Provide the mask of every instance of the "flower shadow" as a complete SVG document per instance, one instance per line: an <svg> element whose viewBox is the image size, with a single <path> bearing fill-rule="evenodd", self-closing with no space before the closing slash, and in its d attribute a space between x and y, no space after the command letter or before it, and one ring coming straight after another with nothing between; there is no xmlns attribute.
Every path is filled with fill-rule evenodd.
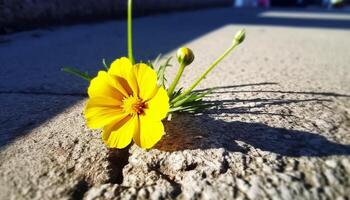
<svg viewBox="0 0 350 200"><path fill-rule="evenodd" d="M333 102L334 98L349 98L350 95L327 92L303 92L275 90L276 83L270 82L260 83L218 87L214 88L213 94L220 93L233 98L229 99L209 101L220 105L213 109L206 110L205 113L195 115L185 114L175 114L171 122L165 121L166 134L160 142L154 147L160 150L169 152L185 150L223 148L228 151L237 152L244 152L249 151L249 146L281 155L286 156L298 157L305 156L313 156L318 157L336 155L350 155L350 145L344 144L339 144L326 138L324 134L313 131L312 132L282 128L278 128L257 122L252 122L232 121L234 115L236 119L240 119L245 115L253 116L253 118L264 116L279 118L289 118L298 119L298 112L293 112L294 109L298 110L307 104L322 107ZM240 93L244 93L243 97L254 97L249 99L238 98ZM247 87L251 89L242 90L242 87ZM261 98L257 98L256 93L260 94ZM262 90L256 89L262 85ZM289 109L284 109L289 105Z"/></svg>
<svg viewBox="0 0 350 200"><path fill-rule="evenodd" d="M212 149L223 148L228 151L235 152L240 152L244 153L249 150L242 145L238 145L238 141L242 144L248 144L254 147L262 150L272 152L284 156L299 157L303 156L318 157L336 155L350 155L350 145L340 144L331 141L319 134L305 131L291 130L283 128L276 128L260 123L251 123L236 121L229 122L212 118L206 115L195 116L187 114L177 114L171 122L166 122L165 125L167 134L163 138L156 146L155 148L162 151L172 152L176 151L200 149Z"/></svg>
<svg viewBox="0 0 350 200"><path fill-rule="evenodd" d="M216 125L218 124L213 124L211 118L203 116L196 116L189 114L183 114L173 114L172 121L164 121L165 130L166 134L161 140L155 147L156 149L169 152L185 150L203 149L218 148L224 148L231 151L243 151L244 149L240 147L233 141L225 140L225 136L227 136L230 134L222 134L220 130L216 130Z"/></svg>

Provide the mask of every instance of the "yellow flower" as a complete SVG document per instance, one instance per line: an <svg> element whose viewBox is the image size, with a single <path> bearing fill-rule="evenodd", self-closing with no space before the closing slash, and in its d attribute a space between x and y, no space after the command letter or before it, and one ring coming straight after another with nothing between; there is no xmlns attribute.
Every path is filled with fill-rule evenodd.
<svg viewBox="0 0 350 200"><path fill-rule="evenodd" d="M107 146L111 148L124 148L130 144L132 140L139 146L147 149L152 147L160 140L164 133L164 128L161 120L165 118L169 110L169 98L165 89L157 85L157 75L155 71L145 64L142 63L133 65L128 58L123 57L113 62L108 72L103 71L99 71L98 76L91 80L88 90L89 99L85 108L84 113L88 127L94 129L103 127L102 139Z"/></svg>

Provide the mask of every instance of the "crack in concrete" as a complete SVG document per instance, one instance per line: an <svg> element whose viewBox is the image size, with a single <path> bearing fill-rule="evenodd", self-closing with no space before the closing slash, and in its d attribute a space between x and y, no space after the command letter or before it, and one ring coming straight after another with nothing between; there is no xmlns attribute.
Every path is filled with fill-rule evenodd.
<svg viewBox="0 0 350 200"><path fill-rule="evenodd" d="M89 190L90 186L90 184L84 179L86 178L84 178L80 180L75 186L72 190L71 199L78 200L82 200L84 197L85 193Z"/></svg>
<svg viewBox="0 0 350 200"><path fill-rule="evenodd" d="M109 167L109 176L110 178L109 183L116 184L120 184L122 183L124 178L123 173L124 166L125 167L128 163L128 161L130 154L129 152L130 146L129 147L122 149L110 149L108 157L108 160L110 164Z"/></svg>
<svg viewBox="0 0 350 200"><path fill-rule="evenodd" d="M169 194L171 197L171 198L175 199L182 193L181 184L175 181L175 178L172 178L168 175L160 171L161 170L155 167L151 168L149 168L162 178L169 182L172 187L173 187L173 191Z"/></svg>

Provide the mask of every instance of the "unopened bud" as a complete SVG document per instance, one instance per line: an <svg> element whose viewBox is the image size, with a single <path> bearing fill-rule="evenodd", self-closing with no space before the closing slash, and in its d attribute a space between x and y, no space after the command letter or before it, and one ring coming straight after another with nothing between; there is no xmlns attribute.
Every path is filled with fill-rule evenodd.
<svg viewBox="0 0 350 200"><path fill-rule="evenodd" d="M241 30L237 32L234 38L234 42L235 42L239 44L243 42L245 38L245 31L246 30L242 29Z"/></svg>
<svg viewBox="0 0 350 200"><path fill-rule="evenodd" d="M190 48L183 47L179 49L178 48L177 54L177 58L179 63L186 65L186 66L192 63L194 59L194 55L192 51L192 50L188 49Z"/></svg>

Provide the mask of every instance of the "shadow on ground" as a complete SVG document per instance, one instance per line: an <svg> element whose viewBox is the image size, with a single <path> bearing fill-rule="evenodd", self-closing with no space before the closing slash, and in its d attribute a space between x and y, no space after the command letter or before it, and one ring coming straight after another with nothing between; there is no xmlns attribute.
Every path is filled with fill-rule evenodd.
<svg viewBox="0 0 350 200"><path fill-rule="evenodd" d="M246 153L248 149L237 144L236 142L240 141L262 150L272 152L284 156L300 157L301 156L314 156L316 157L336 155L350 155L350 145L338 144L329 140L318 133L313 133L304 131L290 130L282 128L277 128L259 123L251 123L235 121L231 122L227 122L222 120L216 120L205 115L199 116L193 116L184 114L174 116L174 120L170 123L166 123L166 130L168 134L157 144L155 148L164 151L172 152L175 151L201 149L212 149L223 148L229 151Z"/></svg>
<svg viewBox="0 0 350 200"><path fill-rule="evenodd" d="M251 111L252 109L269 106L281 106L292 104L298 107L298 103L311 102L314 104L331 101L332 100L318 97L350 97L349 95L333 93L300 92L286 91L257 91L260 92L279 93L311 95L311 98L305 99L256 99L242 100L238 99L232 100L217 101L221 106L216 109L212 109L199 115L181 114L175 114L171 122L166 121L165 124L167 135L157 144L156 149L170 152L184 150L224 148L229 151L247 152L249 148L245 145L238 145L237 142L243 142L261 150L275 153L284 156L300 157L301 156L315 156L350 155L350 145L338 144L329 140L320 133L294 130L273 127L260 123L252 123L236 121L229 122L219 119L215 119L211 116L221 115L240 114L263 115L278 115L285 118L294 116L289 114L271 113L255 111ZM242 102L254 102L255 106L245 107L236 107L229 109L224 108L230 104L235 104ZM260 85L272 85L277 83L261 83L259 84L250 84L221 87L215 89L230 88L235 88ZM246 92L258 92L254 90L247 90Z"/></svg>

